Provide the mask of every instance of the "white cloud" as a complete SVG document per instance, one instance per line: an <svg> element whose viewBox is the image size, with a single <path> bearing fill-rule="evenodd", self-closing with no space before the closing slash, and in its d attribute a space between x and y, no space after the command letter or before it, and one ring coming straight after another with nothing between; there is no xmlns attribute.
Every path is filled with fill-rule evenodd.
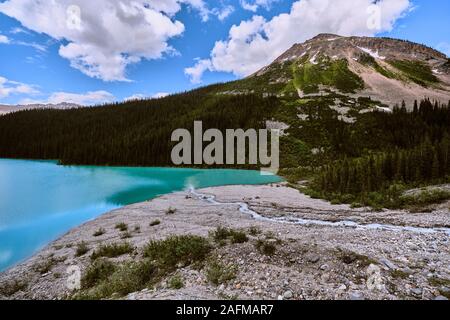
<svg viewBox="0 0 450 320"><path fill-rule="evenodd" d="M146 95L142 94L135 94L133 95L128 97L124 99L125 103L127 101L142 100L148 98Z"/></svg>
<svg viewBox="0 0 450 320"><path fill-rule="evenodd" d="M223 21L233 13L234 13L235 9L233 6L229 5L220 8L216 8L212 10L212 13L217 16L217 18L221 21Z"/></svg>
<svg viewBox="0 0 450 320"><path fill-rule="evenodd" d="M32 104L58 104L66 102L85 106L92 105L107 103L114 101L115 97L110 93L106 91L94 91L80 94L76 93L60 92L56 92L52 94L46 100L42 100L24 99L19 103L25 105Z"/></svg>
<svg viewBox="0 0 450 320"><path fill-rule="evenodd" d="M126 70L128 65L139 62L143 59L160 59L164 54L174 52L168 43L171 38L181 35L184 31L184 26L181 22L174 19L174 15L181 10L181 5L186 5L198 11L205 22L211 13L203 0L154 0L150 1L142 0L129 1L115 0L98 0L94 1L76 0L58 0L46 1L24 0L8 0L0 4L0 12L16 19L26 28L33 31L46 34L55 39L66 42L60 46L59 52L61 56L69 60L72 66L89 76L107 81L127 81Z"/></svg>
<svg viewBox="0 0 450 320"><path fill-rule="evenodd" d="M166 97L170 95L170 93L164 92L159 92L157 93L153 95L152 94L152 98L157 99Z"/></svg>
<svg viewBox="0 0 450 320"><path fill-rule="evenodd" d="M143 94L135 94L131 96L124 99L124 101L142 100L149 99L157 99L166 97L170 95L170 93L164 92L158 92L160 93L156 93L150 96Z"/></svg>
<svg viewBox="0 0 450 320"><path fill-rule="evenodd" d="M279 0L240 0L240 3L243 9L250 11L255 12L261 7L265 8L266 9L270 9L271 5L276 2L281 1Z"/></svg>
<svg viewBox="0 0 450 320"><path fill-rule="evenodd" d="M212 71L216 70L213 67L211 60L207 59L200 60L200 58L193 67L186 68L185 70L185 74L190 77L192 83L196 84L201 83L202 76L205 71Z"/></svg>
<svg viewBox="0 0 450 320"><path fill-rule="evenodd" d="M24 29L19 27L14 27L16 28L11 29L10 33L13 34L22 34L20 33L26 34L30 34L30 32Z"/></svg>
<svg viewBox="0 0 450 320"><path fill-rule="evenodd" d="M410 0L381 0L374 4L373 0L301 0L294 2L289 13L284 13L267 20L261 16L255 16L251 19L234 26L230 29L228 39L224 41L217 41L208 59L198 60L194 67L188 68L184 72L191 77L192 82L197 83L201 81L202 74L206 71L218 71L231 72L238 76L246 76L251 74L270 63L293 45L311 38L320 33L333 33L341 35L359 35L372 36L383 31L391 30L398 19L408 12L411 6Z"/></svg>
<svg viewBox="0 0 450 320"><path fill-rule="evenodd" d="M30 85L19 82L9 80L3 77L0 77L0 98L5 98L15 94L26 94L31 95L38 94L39 92L36 88L35 86Z"/></svg>
<svg viewBox="0 0 450 320"><path fill-rule="evenodd" d="M8 44L10 41L8 37L0 34L0 43L3 44Z"/></svg>

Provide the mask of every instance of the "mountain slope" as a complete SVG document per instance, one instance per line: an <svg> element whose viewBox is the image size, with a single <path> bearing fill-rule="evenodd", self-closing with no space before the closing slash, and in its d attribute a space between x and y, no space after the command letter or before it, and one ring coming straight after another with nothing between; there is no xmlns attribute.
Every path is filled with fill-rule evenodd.
<svg viewBox="0 0 450 320"><path fill-rule="evenodd" d="M414 101L426 98L443 102L450 100L450 60L443 54L433 49L407 41L384 38L354 37L344 37L328 34L322 34L301 44L296 44L277 59L273 63L247 78L230 86L228 92L235 93L262 92L269 95L308 97L335 93L342 94L352 98L367 97L391 107L404 101L411 106Z"/></svg>
<svg viewBox="0 0 450 320"><path fill-rule="evenodd" d="M15 112L28 110L43 109L52 109L63 110L79 108L82 106L76 104L70 103L60 103L58 104L40 104L18 105L0 105L0 116L3 115Z"/></svg>

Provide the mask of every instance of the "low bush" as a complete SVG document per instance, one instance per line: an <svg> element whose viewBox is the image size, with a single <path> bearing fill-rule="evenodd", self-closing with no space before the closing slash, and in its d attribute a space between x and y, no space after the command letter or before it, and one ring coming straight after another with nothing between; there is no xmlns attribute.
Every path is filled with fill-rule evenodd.
<svg viewBox="0 0 450 320"><path fill-rule="evenodd" d="M86 242L85 243L84 241L78 244L77 245L75 255L76 257L80 257L85 255L90 250Z"/></svg>
<svg viewBox="0 0 450 320"><path fill-rule="evenodd" d="M93 235L95 237L99 237L105 234L106 232L106 230L102 228L98 229Z"/></svg>
<svg viewBox="0 0 450 320"><path fill-rule="evenodd" d="M118 223L117 225L116 223L115 229L117 229L121 231L122 232L124 232L128 230L128 225L124 223Z"/></svg>
<svg viewBox="0 0 450 320"><path fill-rule="evenodd" d="M227 240L231 240L231 242L235 244L248 242L248 238L245 232L230 229L221 227L217 227L216 231L210 233L210 236L212 236L216 243L222 243Z"/></svg>
<svg viewBox="0 0 450 320"><path fill-rule="evenodd" d="M143 251L144 257L156 262L158 265L167 270L173 270L178 264L189 265L195 263L204 261L212 249L210 244L207 239L197 236L188 235L186 236L173 236L161 241L152 241L146 245Z"/></svg>
<svg viewBox="0 0 450 320"><path fill-rule="evenodd" d="M82 278L81 283L82 289L86 289L91 288L103 281L108 279L112 275L116 269L116 265L108 260L104 259L99 259L94 261L90 267L87 270L85 274Z"/></svg>
<svg viewBox="0 0 450 320"><path fill-rule="evenodd" d="M178 290L184 287L184 283L183 279L180 275L176 275L171 278L170 278L168 282L168 286L169 288Z"/></svg>
<svg viewBox="0 0 450 320"><path fill-rule="evenodd" d="M101 257L113 258L117 257L134 252L134 248L130 243L126 242L119 244L102 245L92 253L91 258L93 260L97 259Z"/></svg>
<svg viewBox="0 0 450 320"><path fill-rule="evenodd" d="M208 262L206 269L206 276L208 281L213 284L217 286L228 282L236 278L236 266L227 266L221 263L217 259L213 259Z"/></svg>

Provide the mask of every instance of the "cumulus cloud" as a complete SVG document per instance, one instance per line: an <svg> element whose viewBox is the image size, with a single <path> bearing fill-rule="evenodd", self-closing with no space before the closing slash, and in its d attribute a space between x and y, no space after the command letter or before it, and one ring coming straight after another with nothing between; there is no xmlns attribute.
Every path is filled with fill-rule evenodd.
<svg viewBox="0 0 450 320"><path fill-rule="evenodd" d="M299 43L311 38L320 33L333 33L345 36L351 35L372 36L378 33L391 30L397 20L403 16L411 7L410 0L380 0L375 3L371 0L300 0L293 3L290 12L278 15L269 20L257 15L251 19L231 27L227 41L217 41L208 59L199 59L194 66L184 70L194 84L201 81L202 74L206 71L220 71L229 72L239 76L247 76L255 72L273 61L295 43Z"/></svg>
<svg viewBox="0 0 450 320"><path fill-rule="evenodd" d="M0 77L0 98L5 98L15 94L26 94L31 95L40 93L39 92L39 91L35 86L26 84L19 82L13 81L3 77Z"/></svg>
<svg viewBox="0 0 450 320"><path fill-rule="evenodd" d="M76 0L58 0L46 1L24 0L8 0L0 4L0 12L16 19L27 29L46 34L52 38L65 42L60 46L59 54L70 61L71 65L88 76L106 81L127 81L126 72L127 66L145 59L159 59L165 54L175 52L168 43L171 38L179 36L184 32L184 26L181 22L174 19L174 15L181 10L183 4L188 6L200 13L202 19L206 21L211 13L203 0L154 0L150 1L142 0L129 1L115 0L98 0L94 1Z"/></svg>
<svg viewBox="0 0 450 320"><path fill-rule="evenodd" d="M213 65L210 59L198 59L196 64L192 67L190 67L185 69L185 74L190 77L191 82L195 84L201 83L202 75L203 75L205 71L214 71Z"/></svg>
<svg viewBox="0 0 450 320"><path fill-rule="evenodd" d="M273 3L280 1L281 0L240 0L240 3L243 9L250 11L255 12L261 7L266 8L264 9L269 9Z"/></svg>
<svg viewBox="0 0 450 320"><path fill-rule="evenodd" d="M8 37L4 35L1 35L0 33L0 45L1 43L4 44L8 44L10 41Z"/></svg>
<svg viewBox="0 0 450 320"><path fill-rule="evenodd" d="M114 95L106 91L91 91L93 92L81 93L57 92L53 93L45 100L41 100L25 99L20 102L20 104L28 105L29 104L58 104L66 102L85 106L92 105L107 103L114 101L115 99Z"/></svg>

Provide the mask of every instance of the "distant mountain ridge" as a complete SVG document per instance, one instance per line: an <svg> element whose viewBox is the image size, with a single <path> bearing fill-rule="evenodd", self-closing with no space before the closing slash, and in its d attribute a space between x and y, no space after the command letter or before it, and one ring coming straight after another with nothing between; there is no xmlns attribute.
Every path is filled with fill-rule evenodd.
<svg viewBox="0 0 450 320"><path fill-rule="evenodd" d="M3 115L15 112L28 110L41 109L55 109L62 110L73 109L82 107L83 106L76 104L63 102L65 103L53 104L44 104L14 105L0 105L0 116Z"/></svg>

